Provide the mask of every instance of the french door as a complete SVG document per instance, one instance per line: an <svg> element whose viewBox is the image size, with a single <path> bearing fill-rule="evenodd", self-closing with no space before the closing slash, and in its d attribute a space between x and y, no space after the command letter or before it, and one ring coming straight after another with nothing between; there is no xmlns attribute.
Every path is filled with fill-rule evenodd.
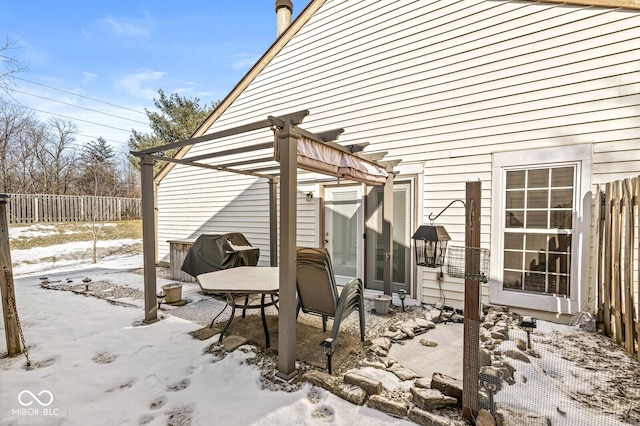
<svg viewBox="0 0 640 426"><path fill-rule="evenodd" d="M394 293L401 289L405 290L411 296L411 237L412 225L411 182L394 183L393 196L393 270L392 274L393 282L392 290ZM366 268L366 287L375 290L383 290L384 242L382 230L383 216L382 212L384 197L383 187L374 187L367 197L366 246L367 257Z"/></svg>
<svg viewBox="0 0 640 426"><path fill-rule="evenodd" d="M324 237L325 245L331 256L337 283L343 285L354 277L363 278L364 266L364 249L363 234L364 223L363 188L361 184L356 186L325 187L325 233Z"/></svg>

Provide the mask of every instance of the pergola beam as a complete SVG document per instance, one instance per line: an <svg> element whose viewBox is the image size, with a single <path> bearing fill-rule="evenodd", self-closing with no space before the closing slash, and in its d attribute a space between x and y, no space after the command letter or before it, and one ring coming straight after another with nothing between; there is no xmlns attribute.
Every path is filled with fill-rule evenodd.
<svg viewBox="0 0 640 426"><path fill-rule="evenodd" d="M267 119L241 126L236 127L229 129L207 134L197 137L143 150L137 152L137 154L143 155L152 154L196 144L235 135L271 127L271 122Z"/></svg>
<svg viewBox="0 0 640 426"><path fill-rule="evenodd" d="M208 134L193 138L143 150L133 153L134 155L138 154L142 155L153 154L173 149L179 148L204 142L262 129L266 128L270 128L274 125L273 120L280 122L289 121L295 124L299 124L309 113L308 109L275 117L268 117L267 119Z"/></svg>
<svg viewBox="0 0 640 426"><path fill-rule="evenodd" d="M227 150L221 151L190 157L183 158L184 160L191 161L201 161L201 160L214 158L233 155L241 154L245 154L247 151L247 147L240 147ZM273 149L273 142L268 142L266 143L258 144L250 146L250 151L256 151L266 149Z"/></svg>
<svg viewBox="0 0 640 426"><path fill-rule="evenodd" d="M236 169L223 167L215 165L208 164L195 162L187 159L180 159L169 157L165 157L157 155L147 155L142 158L149 158L153 160L160 161L165 161L180 164L192 166L214 170L246 175L261 178L271 179L275 179L276 176L265 174L258 173L251 171L240 170Z"/></svg>

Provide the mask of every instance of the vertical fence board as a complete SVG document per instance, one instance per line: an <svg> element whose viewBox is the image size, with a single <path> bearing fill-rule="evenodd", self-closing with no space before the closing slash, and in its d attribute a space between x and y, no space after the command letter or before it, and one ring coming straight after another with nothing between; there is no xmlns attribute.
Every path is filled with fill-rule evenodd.
<svg viewBox="0 0 640 426"><path fill-rule="evenodd" d="M633 238L633 202L631 188L631 183L629 179L625 179L622 184L623 186L623 194L622 201L624 224L624 242L623 265L622 295L624 299L624 307L623 324L625 349L633 355L635 346L634 341L634 324L633 301Z"/></svg>
<svg viewBox="0 0 640 426"><path fill-rule="evenodd" d="M88 196L75 196L44 194L7 194L11 197L8 208L9 224L48 222L75 222L129 220L141 218L141 202L139 198L100 197Z"/></svg>
<svg viewBox="0 0 640 426"><path fill-rule="evenodd" d="M613 304L615 335L616 344L622 344L622 311L621 274L621 228L620 224L621 220L621 181L616 181L613 185L612 197L613 195L612 216L612 282Z"/></svg>
<svg viewBox="0 0 640 426"><path fill-rule="evenodd" d="M604 327L605 335L612 337L612 316L611 307L612 303L611 290L612 277L611 268L612 264L611 241L612 201L612 189L613 185L607 182L606 187L605 209L604 240L604 278L606 281L604 297L605 302L604 309L605 313L604 320Z"/></svg>
<svg viewBox="0 0 640 426"><path fill-rule="evenodd" d="M626 351L640 359L640 222L640 176L635 178L609 183L604 187L598 186L598 196L602 207L598 221L597 274L599 294L597 300L605 335L615 338L616 342L625 347Z"/></svg>
<svg viewBox="0 0 640 426"><path fill-rule="evenodd" d="M604 264L604 246L605 210L606 206L605 195L601 185L597 185L596 192L596 209L594 209L596 213L596 235L595 242L596 246L595 251L596 258L594 263L595 265L597 300L596 308L598 316L597 320L604 325L606 316L610 313L603 308L608 305L605 302L605 293Z"/></svg>

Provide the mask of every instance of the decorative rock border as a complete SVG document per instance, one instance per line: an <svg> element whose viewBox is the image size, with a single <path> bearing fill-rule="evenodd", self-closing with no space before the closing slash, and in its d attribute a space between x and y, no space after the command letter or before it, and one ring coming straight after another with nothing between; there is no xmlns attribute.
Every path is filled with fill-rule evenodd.
<svg viewBox="0 0 640 426"><path fill-rule="evenodd" d="M459 426L468 424L461 417L462 381L439 373L434 373L431 378L425 378L387 356L392 344L408 339L412 339L436 327L434 316L441 317L440 310L423 313L421 311L417 317L393 323L377 337L368 341L367 353L368 357L360 362L358 367L371 367L391 373L403 382L414 381L408 392L388 392L383 389L382 382L365 376L352 370L341 376L333 376L323 371L309 370L302 375L301 379L326 390L348 401L358 405L366 405L398 418L405 418L421 425L438 426ZM453 321L453 315L461 316L454 311L446 316L446 321ZM424 339L426 347L437 345Z"/></svg>

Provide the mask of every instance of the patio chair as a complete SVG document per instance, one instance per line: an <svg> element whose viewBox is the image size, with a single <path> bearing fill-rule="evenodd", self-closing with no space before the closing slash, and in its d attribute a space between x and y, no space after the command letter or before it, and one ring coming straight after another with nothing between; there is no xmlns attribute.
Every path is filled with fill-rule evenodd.
<svg viewBox="0 0 640 426"><path fill-rule="evenodd" d="M323 248L314 248L298 247L297 252L297 275L298 309L297 314L301 310L306 313L322 315L323 331L327 331L326 325L328 316L334 319L331 333L331 337L335 342L342 320L357 309L359 314L360 332L361 341L364 341L365 318L364 305L364 287L362 281L358 278L353 278L338 292L331 260L328 251Z"/></svg>

